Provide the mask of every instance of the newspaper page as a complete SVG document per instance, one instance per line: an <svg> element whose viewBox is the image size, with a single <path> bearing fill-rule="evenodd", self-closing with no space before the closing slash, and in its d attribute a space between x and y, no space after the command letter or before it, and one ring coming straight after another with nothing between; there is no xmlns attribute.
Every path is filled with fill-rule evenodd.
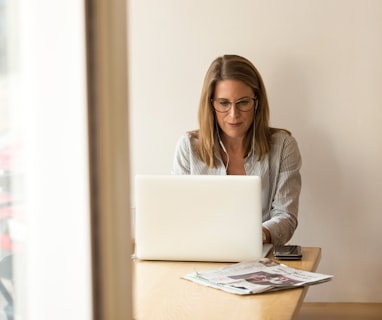
<svg viewBox="0 0 382 320"><path fill-rule="evenodd" d="M330 280L334 276L310 272L292 268L267 258L263 258L252 261L242 262L216 269L191 273L184 276L182 278L207 286L226 291L231 293L243 295L253 294L293 288L316 284Z"/></svg>

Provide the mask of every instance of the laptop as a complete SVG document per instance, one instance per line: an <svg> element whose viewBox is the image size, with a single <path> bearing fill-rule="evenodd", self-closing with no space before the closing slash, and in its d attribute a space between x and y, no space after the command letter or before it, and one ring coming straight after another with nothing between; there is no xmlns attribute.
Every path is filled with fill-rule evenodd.
<svg viewBox="0 0 382 320"><path fill-rule="evenodd" d="M136 175L135 180L135 257L144 260L199 261L234 262L249 260L266 256L272 246L268 245L263 247L262 234L261 178L257 176L222 176L200 175Z"/></svg>

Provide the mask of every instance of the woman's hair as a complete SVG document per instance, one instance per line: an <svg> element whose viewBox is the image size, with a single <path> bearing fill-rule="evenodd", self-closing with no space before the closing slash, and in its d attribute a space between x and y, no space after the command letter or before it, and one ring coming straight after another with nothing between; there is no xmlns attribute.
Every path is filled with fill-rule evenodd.
<svg viewBox="0 0 382 320"><path fill-rule="evenodd" d="M270 149L271 134L277 129L269 128L269 109L267 96L263 81L259 72L251 62L241 56L233 55L225 55L214 60L210 66L205 76L200 100L198 117L199 121L199 130L191 133L191 135L198 138L197 143L197 151L200 158L210 167L216 167L214 153L215 143L219 128L211 101L214 95L216 83L222 80L237 80L241 81L253 89L254 96L258 98L258 103L254 118L254 123L249 129L245 138L246 155L255 149L259 160L263 159Z"/></svg>

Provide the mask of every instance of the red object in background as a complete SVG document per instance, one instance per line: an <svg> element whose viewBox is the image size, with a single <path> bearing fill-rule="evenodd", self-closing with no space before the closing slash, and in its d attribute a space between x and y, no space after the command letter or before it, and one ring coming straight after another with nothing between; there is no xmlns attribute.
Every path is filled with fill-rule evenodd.
<svg viewBox="0 0 382 320"><path fill-rule="evenodd" d="M0 240L1 248L4 250L12 251L13 253L14 246L11 239L10 240L10 235L7 233L1 234L0 232Z"/></svg>
<svg viewBox="0 0 382 320"><path fill-rule="evenodd" d="M17 179L19 183L23 166L22 161L22 155L23 147L21 142L10 132L0 132L0 250L2 254L5 252L12 253L19 249L20 245L12 238L12 234L10 232L10 225L11 221L20 222L23 220L24 216L23 212L24 210L23 206L20 202L20 192L17 196L12 188L12 185Z"/></svg>

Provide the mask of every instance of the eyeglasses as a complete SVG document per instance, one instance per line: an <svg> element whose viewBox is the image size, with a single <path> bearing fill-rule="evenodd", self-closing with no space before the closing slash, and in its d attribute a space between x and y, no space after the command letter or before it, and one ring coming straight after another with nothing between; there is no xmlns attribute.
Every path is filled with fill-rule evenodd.
<svg viewBox="0 0 382 320"><path fill-rule="evenodd" d="M243 112L247 112L253 110L254 106L253 102L256 101L256 108L257 106L257 99L249 97L245 97L238 100L234 102L232 102L226 99L222 98L215 99L211 99L211 102L215 110L216 111L222 113L228 112L232 107L234 103L236 107L239 111Z"/></svg>

